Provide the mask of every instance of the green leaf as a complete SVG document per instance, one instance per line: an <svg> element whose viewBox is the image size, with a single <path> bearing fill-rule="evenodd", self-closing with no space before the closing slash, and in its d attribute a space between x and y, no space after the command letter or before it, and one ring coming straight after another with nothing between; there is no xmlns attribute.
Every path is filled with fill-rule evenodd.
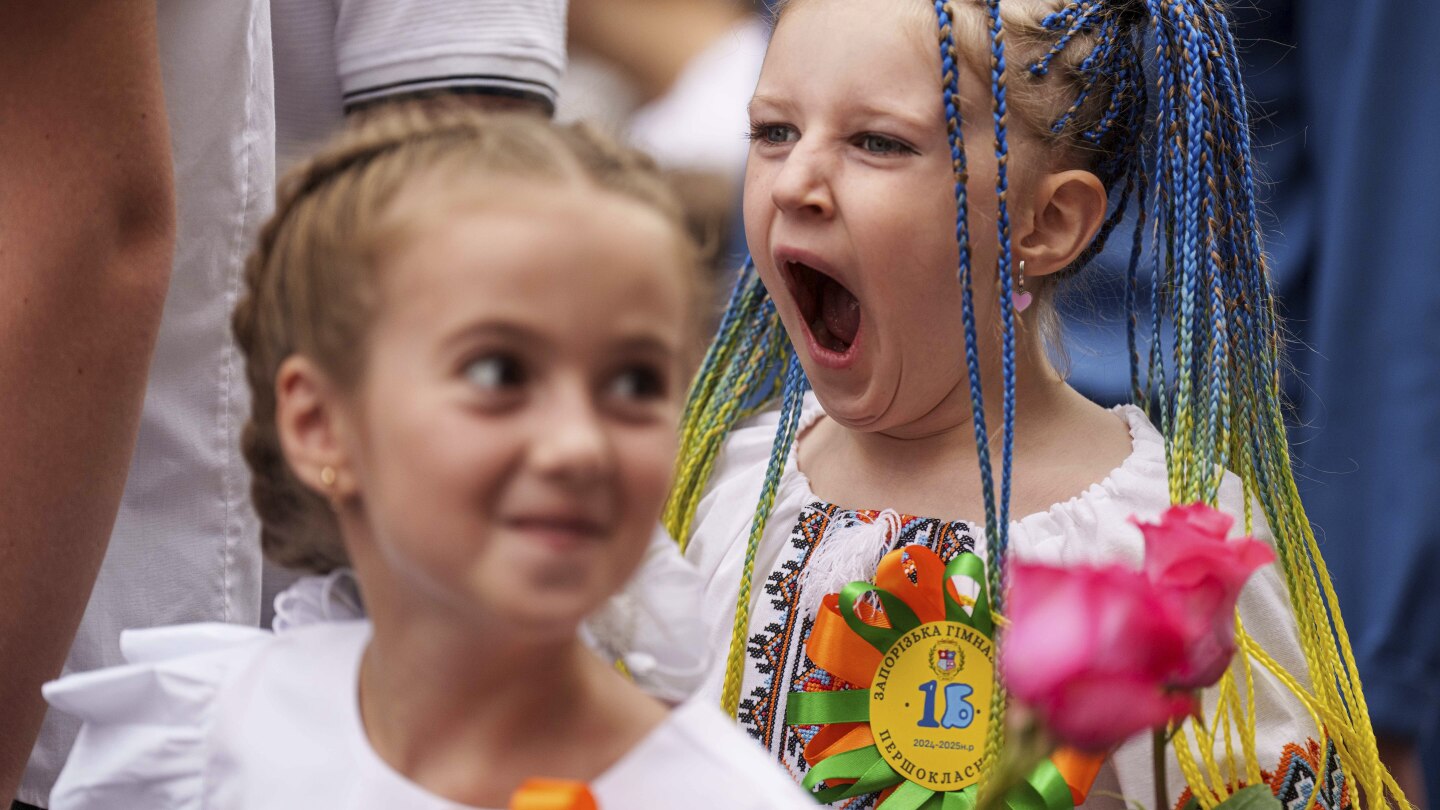
<svg viewBox="0 0 1440 810"><path fill-rule="evenodd" d="M1283 805L1279 799L1272 794L1268 786L1263 785L1254 785L1240 790L1233 794L1218 805L1216 810L1282 810Z"/></svg>

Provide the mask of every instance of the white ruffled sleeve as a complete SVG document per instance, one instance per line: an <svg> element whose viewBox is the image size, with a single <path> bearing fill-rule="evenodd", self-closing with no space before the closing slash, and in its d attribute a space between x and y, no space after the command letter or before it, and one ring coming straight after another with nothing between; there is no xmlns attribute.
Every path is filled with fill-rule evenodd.
<svg viewBox="0 0 1440 810"><path fill-rule="evenodd" d="M83 726L49 801L52 810L113 810L117 808L145 808L149 810L187 810L203 806L209 731L216 711L216 695L232 667L272 635L259 629L217 623L184 625L124 632L120 643L127 665L71 675L45 685L43 693L53 708L81 718Z"/></svg>
<svg viewBox="0 0 1440 810"><path fill-rule="evenodd" d="M321 622L345 621L363 618L366 614L353 568L339 568L327 574L301 577L276 596L273 603L274 619L271 626L277 635L297 628Z"/></svg>
<svg viewBox="0 0 1440 810"><path fill-rule="evenodd" d="M637 684L655 698L674 704L683 701L695 692L711 664L706 625L699 610L705 584L692 564L680 555L678 545L657 525L640 566L626 585L581 625L581 637L590 648L607 660L621 660ZM274 631L280 635L315 623L345 621L365 617L365 607L352 569L342 568L323 576L304 576L274 598Z"/></svg>
<svg viewBox="0 0 1440 810"><path fill-rule="evenodd" d="M696 569L681 556L677 543L660 527L652 535L644 560L625 587L583 622L580 633L587 645L607 659L622 661L638 686L656 698L676 705L695 692L711 663L706 637L707 627L700 612L704 583Z"/></svg>

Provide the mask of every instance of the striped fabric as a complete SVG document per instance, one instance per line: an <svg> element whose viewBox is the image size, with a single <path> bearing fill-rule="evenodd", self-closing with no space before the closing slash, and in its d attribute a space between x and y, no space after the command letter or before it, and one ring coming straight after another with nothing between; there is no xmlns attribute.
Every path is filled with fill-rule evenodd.
<svg viewBox="0 0 1440 810"><path fill-rule="evenodd" d="M566 0L271 0L274 43L279 162L283 168L311 151L338 129L347 110L378 99L436 90L505 94L537 99L553 110L559 81L565 67Z"/></svg>

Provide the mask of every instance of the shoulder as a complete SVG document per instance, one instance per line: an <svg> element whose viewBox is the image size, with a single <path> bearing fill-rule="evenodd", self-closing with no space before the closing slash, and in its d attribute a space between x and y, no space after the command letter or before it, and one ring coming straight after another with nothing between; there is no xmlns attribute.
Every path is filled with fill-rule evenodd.
<svg viewBox="0 0 1440 810"><path fill-rule="evenodd" d="M1028 515L1012 524L1012 545L1023 558L1051 564L1099 564L1122 561L1139 564L1142 553L1141 536L1132 519L1150 520L1158 517L1170 505L1164 439L1139 408L1126 405L1112 411L1129 427L1131 442L1130 454L1103 478L1068 500L1053 505L1046 511Z"/></svg>
<svg viewBox="0 0 1440 810"><path fill-rule="evenodd" d="M301 661L354 647L358 653L369 633L362 623L318 625L279 637L255 628L206 623L125 632L120 642L127 664L61 678L45 686L44 695L54 709L76 716L84 724L51 796L52 809L134 807L164 810L203 807L215 776L206 772L225 746L218 742L228 734L226 718L244 717L246 726L254 726L256 704L273 698L270 691L255 688L258 683L324 677Z"/></svg>
<svg viewBox="0 0 1440 810"><path fill-rule="evenodd" d="M602 803L633 807L687 806L699 810L748 810L796 808L812 808L816 806L756 742L750 739L709 700L692 700L674 709L669 718L595 784Z"/></svg>
<svg viewBox="0 0 1440 810"><path fill-rule="evenodd" d="M121 643L128 664L68 676L44 686L44 696L54 709L76 716L84 725L50 798L52 808L148 807L164 810L199 806L207 748L205 740L214 721L217 695L232 673L259 654L269 642L269 634L257 629L219 624L195 624L126 632Z"/></svg>
<svg viewBox="0 0 1440 810"><path fill-rule="evenodd" d="M1025 558L1052 564L1103 564L1113 562L1140 563L1143 555L1143 537L1134 523L1138 520L1154 522L1171 506L1165 439L1141 409L1130 404L1114 408L1114 413L1126 422L1131 434L1131 452L1116 469L1078 495L1043 512L1028 515L1011 525L1014 548ZM1231 472L1224 473L1216 507L1235 519L1232 536L1248 534L1269 542L1271 534L1258 507L1249 509L1252 524L1246 532L1246 504L1241 480Z"/></svg>

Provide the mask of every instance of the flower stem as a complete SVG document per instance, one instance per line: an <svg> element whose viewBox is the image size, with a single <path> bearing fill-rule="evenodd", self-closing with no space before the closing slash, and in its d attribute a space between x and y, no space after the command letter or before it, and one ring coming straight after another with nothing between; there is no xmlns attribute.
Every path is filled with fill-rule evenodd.
<svg viewBox="0 0 1440 810"><path fill-rule="evenodd" d="M1167 744L1167 739L1164 727L1157 727L1152 731L1153 759L1153 777L1156 797L1155 810L1169 810L1166 771L1165 748Z"/></svg>

